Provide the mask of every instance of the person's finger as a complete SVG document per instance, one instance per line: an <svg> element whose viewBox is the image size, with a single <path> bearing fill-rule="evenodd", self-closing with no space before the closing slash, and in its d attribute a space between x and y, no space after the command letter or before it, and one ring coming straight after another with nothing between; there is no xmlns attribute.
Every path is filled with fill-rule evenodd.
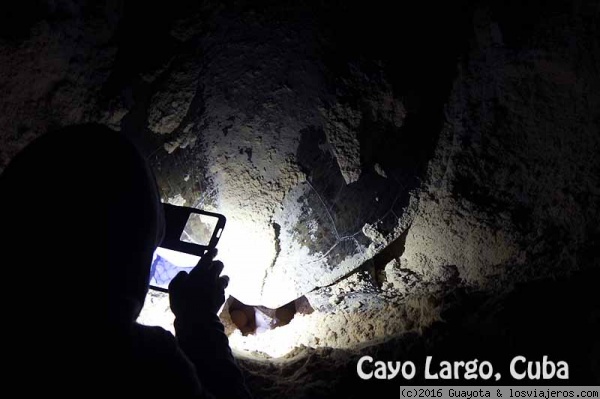
<svg viewBox="0 0 600 399"><path fill-rule="evenodd" d="M212 281L216 281L218 279L224 268L224 264L220 261L213 261L210 270L211 276L215 279Z"/></svg>
<svg viewBox="0 0 600 399"><path fill-rule="evenodd" d="M215 313L218 313L219 309L222 307L225 302L225 298L224 291L221 291L221 294L218 299L217 304L219 306L216 306Z"/></svg>
<svg viewBox="0 0 600 399"><path fill-rule="evenodd" d="M205 267L209 267L211 263L214 259L216 255L216 249L211 249L206 252L201 258L199 262L199 265L201 265Z"/></svg>
<svg viewBox="0 0 600 399"><path fill-rule="evenodd" d="M228 285L230 280L228 276L221 276L219 279L219 285L222 290L224 290L226 289Z"/></svg>
<svg viewBox="0 0 600 399"><path fill-rule="evenodd" d="M179 289L184 283L188 276L188 274L184 271L180 271L171 281L169 284L168 289L169 292L178 291Z"/></svg>
<svg viewBox="0 0 600 399"><path fill-rule="evenodd" d="M213 249L206 252L200 259L198 263L190 272L190 276L194 278L198 275L205 273L210 269L211 265L216 254L216 249Z"/></svg>

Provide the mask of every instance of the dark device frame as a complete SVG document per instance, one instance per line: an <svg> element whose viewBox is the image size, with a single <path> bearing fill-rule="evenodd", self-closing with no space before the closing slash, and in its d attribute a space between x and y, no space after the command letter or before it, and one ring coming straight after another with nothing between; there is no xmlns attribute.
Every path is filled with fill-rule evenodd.
<svg viewBox="0 0 600 399"><path fill-rule="evenodd" d="M164 237L159 247L200 257L202 257L207 251L215 248L221 236L226 223L226 217L223 215L194 208L172 205L167 203L163 203L165 222L165 232ZM217 218L217 222L208 245L203 245L181 241L181 236L183 232L191 214L206 215L212 217ZM151 285L150 288L162 292L166 292L169 290Z"/></svg>

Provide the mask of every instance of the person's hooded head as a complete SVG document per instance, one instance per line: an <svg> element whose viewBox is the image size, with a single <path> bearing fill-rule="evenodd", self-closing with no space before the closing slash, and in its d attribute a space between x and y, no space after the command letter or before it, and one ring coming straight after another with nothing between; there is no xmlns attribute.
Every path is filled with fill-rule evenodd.
<svg viewBox="0 0 600 399"><path fill-rule="evenodd" d="M48 303L64 308L55 308L60 317L68 318L69 308L79 309L88 305L88 312L78 317L108 320L111 325L133 323L143 304L148 287L150 269L153 253L162 238L164 219L157 186L151 170L135 146L121 134L99 125L80 125L47 134L34 141L13 159L0 177L0 204L3 254L5 267L11 280L20 305L48 307ZM108 303L108 316L93 313L105 311Z"/></svg>

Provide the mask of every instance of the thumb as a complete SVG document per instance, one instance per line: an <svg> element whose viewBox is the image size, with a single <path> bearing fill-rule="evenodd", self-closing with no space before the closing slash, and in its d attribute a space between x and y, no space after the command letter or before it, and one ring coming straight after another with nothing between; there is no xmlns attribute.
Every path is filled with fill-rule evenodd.
<svg viewBox="0 0 600 399"><path fill-rule="evenodd" d="M221 290L225 290L227 287L229 283L229 279L230 280L228 276L221 276L219 279L219 288L220 286Z"/></svg>
<svg viewBox="0 0 600 399"><path fill-rule="evenodd" d="M180 271L171 281L169 284L168 289L169 293L176 292L180 291L184 284L187 279L188 275L185 271Z"/></svg>

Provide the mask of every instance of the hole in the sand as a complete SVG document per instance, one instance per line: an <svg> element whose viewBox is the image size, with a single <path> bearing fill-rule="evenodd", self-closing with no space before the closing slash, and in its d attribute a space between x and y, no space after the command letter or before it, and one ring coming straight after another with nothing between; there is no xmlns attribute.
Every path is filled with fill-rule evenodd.
<svg viewBox="0 0 600 399"><path fill-rule="evenodd" d="M272 309L261 306L253 306L247 305L234 298L229 305L229 315L234 325L241 331L243 335L253 334L257 334L289 324L297 313L308 314L314 311L304 296L300 298L276 309Z"/></svg>

